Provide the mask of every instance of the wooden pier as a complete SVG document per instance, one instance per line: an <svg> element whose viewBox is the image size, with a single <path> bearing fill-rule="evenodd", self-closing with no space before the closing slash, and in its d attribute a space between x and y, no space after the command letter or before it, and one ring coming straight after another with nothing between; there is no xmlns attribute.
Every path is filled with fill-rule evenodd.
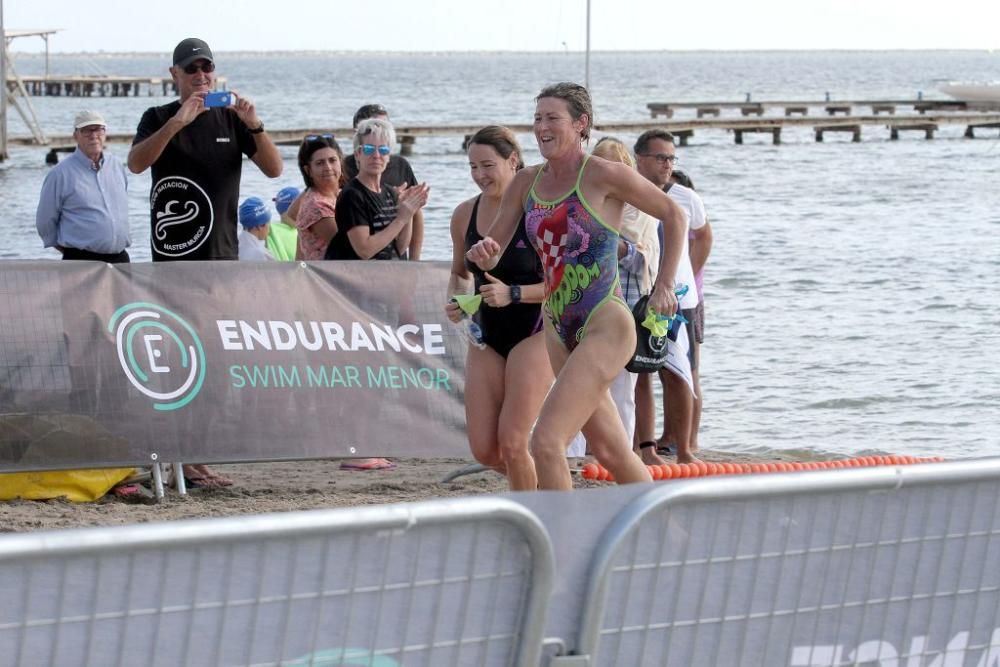
<svg viewBox="0 0 1000 667"><path fill-rule="evenodd" d="M770 134L775 145L780 144L782 131L785 127L811 128L817 141L822 142L827 133L850 133L854 142L861 142L863 126L888 128L890 140L896 140L902 132L923 132L926 139L932 139L940 125L965 125L964 137L974 138L976 129L1000 129L1000 112L990 113L952 113L930 114L817 117L710 118L664 121L645 120L597 123L594 130L604 134L637 134L650 129L664 129L674 134L680 146L685 146L698 130L722 130L732 132L736 144L743 144L744 135L758 133ZM417 138L456 136L463 138L463 146L484 124L470 125L410 126L399 125L395 127L402 154L410 155ZM307 134L331 134L348 143L353 135L353 128L267 129L277 145L297 146ZM50 138L50 151L46 161L58 161L57 153L73 151L75 145L71 135L57 135ZM107 134L108 143L131 143L134 134L128 133ZM509 128L517 134L529 134L534 130L530 124L508 124ZM9 143L20 145L38 145L32 137L9 137Z"/></svg>
<svg viewBox="0 0 1000 667"><path fill-rule="evenodd" d="M893 115L899 107L911 108L916 112L922 114L945 111L959 112L970 111L1000 111L1000 104L977 103L955 100L934 100L919 98L915 99L894 99L837 101L827 99L820 101L804 101L800 100L788 101L775 100L771 101L752 101L748 99L741 102L726 101L722 102L667 102L646 104L652 118L660 117L673 118L675 111L683 109L694 109L698 119L708 116L719 118L724 110L738 110L743 117L754 116L763 116L769 109L782 109L786 117L797 115L808 115L811 109L820 109L829 116L841 115L850 116L855 108L869 109L872 115L883 113Z"/></svg>
<svg viewBox="0 0 1000 667"><path fill-rule="evenodd" d="M28 94L32 96L97 97L120 97L139 96L144 89L147 96L160 95L164 96L176 94L175 85L170 77L89 76L29 76L21 75L20 80ZM226 77L216 77L216 89L226 90ZM12 78L7 81L8 89L14 90L18 82Z"/></svg>
<svg viewBox="0 0 1000 667"><path fill-rule="evenodd" d="M697 130L723 130L732 132L736 144L743 144L744 135L759 133L770 134L774 145L781 144L782 130L786 128L812 128L816 142L822 142L826 134L843 132L850 133L854 142L860 142L863 126L888 128L890 141L898 139L901 132L922 131L927 139L931 139L941 125L965 125L965 137L974 138L976 129L1000 128L1000 111L984 112L893 115L833 116L826 117L781 116L750 118L737 117L703 118L654 122L599 123L596 129L605 133L639 133L653 127L662 128L674 134L680 146L686 146Z"/></svg>

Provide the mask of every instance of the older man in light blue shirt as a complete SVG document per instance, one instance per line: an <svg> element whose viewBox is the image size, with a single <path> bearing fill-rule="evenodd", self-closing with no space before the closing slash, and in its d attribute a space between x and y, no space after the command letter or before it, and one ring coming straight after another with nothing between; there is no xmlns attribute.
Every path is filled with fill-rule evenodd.
<svg viewBox="0 0 1000 667"><path fill-rule="evenodd" d="M62 253L63 259L86 259L116 263L130 261L126 248L131 245L128 213L126 169L121 161L104 150L106 123L100 113L84 111L76 115L73 135L78 147L71 155L53 168L43 182L36 217L36 227L45 247L54 247Z"/></svg>

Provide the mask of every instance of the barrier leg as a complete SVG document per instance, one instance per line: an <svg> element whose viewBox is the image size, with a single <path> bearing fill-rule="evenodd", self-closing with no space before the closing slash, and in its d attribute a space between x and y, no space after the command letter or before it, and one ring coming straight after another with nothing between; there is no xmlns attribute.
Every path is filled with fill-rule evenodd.
<svg viewBox="0 0 1000 667"><path fill-rule="evenodd" d="M187 495L186 485L183 472L183 464L180 462L176 462L172 464L173 468L175 488L180 496Z"/></svg>
<svg viewBox="0 0 1000 667"><path fill-rule="evenodd" d="M442 479L442 483L447 483L453 481L459 477L466 475L479 473L484 471L491 470L487 466L476 463L461 468L450 473Z"/></svg>
<svg viewBox="0 0 1000 667"><path fill-rule="evenodd" d="M158 461L154 461L152 465L152 469L153 485L155 496L158 501L164 497L164 489L161 465Z"/></svg>

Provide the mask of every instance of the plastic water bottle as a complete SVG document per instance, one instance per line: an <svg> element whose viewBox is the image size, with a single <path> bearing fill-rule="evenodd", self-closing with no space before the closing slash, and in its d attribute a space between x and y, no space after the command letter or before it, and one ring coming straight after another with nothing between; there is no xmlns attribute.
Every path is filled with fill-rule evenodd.
<svg viewBox="0 0 1000 667"><path fill-rule="evenodd" d="M470 344L479 349L485 349L486 345L483 340L483 334L480 326L469 316L464 316L457 324L461 336Z"/></svg>
<svg viewBox="0 0 1000 667"><path fill-rule="evenodd" d="M486 346L483 340L483 334L480 326L474 320L471 316L462 310L462 319L454 325L458 328L461 336L470 344L480 349L485 349ZM451 299L452 303L458 304L457 299Z"/></svg>

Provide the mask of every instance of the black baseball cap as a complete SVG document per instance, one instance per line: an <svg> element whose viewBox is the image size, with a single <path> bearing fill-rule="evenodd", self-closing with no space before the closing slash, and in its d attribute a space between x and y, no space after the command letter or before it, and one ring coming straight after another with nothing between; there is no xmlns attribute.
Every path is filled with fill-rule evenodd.
<svg viewBox="0 0 1000 667"><path fill-rule="evenodd" d="M173 65L183 67L201 58L210 62L214 62L214 58L212 52L207 43L200 39L196 38L186 38L179 43L175 48L173 54Z"/></svg>

